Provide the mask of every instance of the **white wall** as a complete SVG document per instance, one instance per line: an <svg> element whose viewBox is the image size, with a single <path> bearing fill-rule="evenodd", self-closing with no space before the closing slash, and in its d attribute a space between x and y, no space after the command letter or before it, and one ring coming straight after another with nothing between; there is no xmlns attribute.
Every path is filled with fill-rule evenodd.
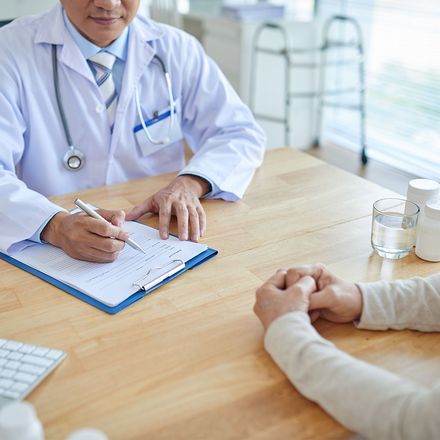
<svg viewBox="0 0 440 440"><path fill-rule="evenodd" d="M4 20L8 19L12 19L20 16L27 15L35 14L43 11L52 7L58 0L0 0L0 19Z"/></svg>
<svg viewBox="0 0 440 440"><path fill-rule="evenodd" d="M139 13L141 13L145 15L149 16L149 0L140 0L140 4Z"/></svg>

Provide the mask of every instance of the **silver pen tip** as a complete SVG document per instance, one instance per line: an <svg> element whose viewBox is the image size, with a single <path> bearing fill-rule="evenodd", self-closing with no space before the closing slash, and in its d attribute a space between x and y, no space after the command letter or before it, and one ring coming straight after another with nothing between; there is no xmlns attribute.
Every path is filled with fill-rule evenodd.
<svg viewBox="0 0 440 440"><path fill-rule="evenodd" d="M132 247L141 252L144 254L146 254L145 250L135 242L131 239L127 239L126 242L128 244Z"/></svg>

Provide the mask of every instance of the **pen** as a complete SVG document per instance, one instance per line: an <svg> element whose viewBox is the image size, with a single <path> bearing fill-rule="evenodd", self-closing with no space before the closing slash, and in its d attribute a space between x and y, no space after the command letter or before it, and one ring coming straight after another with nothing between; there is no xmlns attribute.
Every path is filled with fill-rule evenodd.
<svg viewBox="0 0 440 440"><path fill-rule="evenodd" d="M77 198L74 202L75 205L87 214L92 217L96 219L101 220L107 223L110 223L88 205L88 204ZM145 254L146 253L143 248L130 238L129 238L124 242L128 245L134 249L139 251Z"/></svg>

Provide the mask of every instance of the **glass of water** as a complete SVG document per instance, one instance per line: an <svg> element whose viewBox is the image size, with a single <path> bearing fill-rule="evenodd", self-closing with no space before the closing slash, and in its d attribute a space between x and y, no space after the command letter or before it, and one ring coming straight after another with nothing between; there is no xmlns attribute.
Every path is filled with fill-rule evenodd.
<svg viewBox="0 0 440 440"><path fill-rule="evenodd" d="M412 202L406 200L395 198L387 198L376 201L373 205L373 215L372 222L371 243L373 248L380 256L391 259L399 259L408 255L412 249L415 241L416 228L419 211L418 205Z"/></svg>

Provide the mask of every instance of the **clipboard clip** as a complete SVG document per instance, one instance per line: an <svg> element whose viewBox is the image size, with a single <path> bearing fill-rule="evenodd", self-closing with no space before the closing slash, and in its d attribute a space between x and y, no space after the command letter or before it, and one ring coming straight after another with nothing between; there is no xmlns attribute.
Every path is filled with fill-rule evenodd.
<svg viewBox="0 0 440 440"><path fill-rule="evenodd" d="M138 280L132 283L132 285L137 287L141 290L146 291L152 287L158 284L167 278L173 275L181 270L185 268L185 264L183 260L176 259L171 261L165 265L157 267L150 268L144 276ZM145 284L144 283L151 273L156 270L161 270L171 265L174 265L171 269L165 273Z"/></svg>

